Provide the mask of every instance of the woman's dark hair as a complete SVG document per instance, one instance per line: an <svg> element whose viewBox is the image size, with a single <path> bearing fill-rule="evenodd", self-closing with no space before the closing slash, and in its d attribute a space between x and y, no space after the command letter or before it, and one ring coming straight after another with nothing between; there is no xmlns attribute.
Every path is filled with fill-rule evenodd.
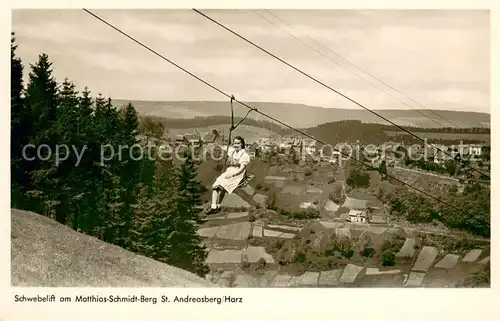
<svg viewBox="0 0 500 321"><path fill-rule="evenodd" d="M237 136L233 139L235 140L239 140L241 143L241 148L244 149L245 147L245 143L244 139L240 136Z"/></svg>

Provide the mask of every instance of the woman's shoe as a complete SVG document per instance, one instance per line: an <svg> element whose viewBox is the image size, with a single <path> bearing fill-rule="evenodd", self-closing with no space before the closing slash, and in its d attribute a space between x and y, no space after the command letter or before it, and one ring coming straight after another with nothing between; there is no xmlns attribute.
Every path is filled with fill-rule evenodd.
<svg viewBox="0 0 500 321"><path fill-rule="evenodd" d="M218 207L215 208L211 207L206 210L205 214L209 215L210 214L214 214L220 212L221 209L219 205Z"/></svg>

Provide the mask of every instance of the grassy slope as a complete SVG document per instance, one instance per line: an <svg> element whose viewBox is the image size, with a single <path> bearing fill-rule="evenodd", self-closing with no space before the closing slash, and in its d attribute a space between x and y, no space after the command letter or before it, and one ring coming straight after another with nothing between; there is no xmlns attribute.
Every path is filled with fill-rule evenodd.
<svg viewBox="0 0 500 321"><path fill-rule="evenodd" d="M12 225L11 240L11 260L12 264L11 277L13 286L50 286L54 287L67 286L126 287L201 287L212 286L210 283L189 272L158 262L77 232L48 218L34 213L12 209L11 214Z"/></svg>

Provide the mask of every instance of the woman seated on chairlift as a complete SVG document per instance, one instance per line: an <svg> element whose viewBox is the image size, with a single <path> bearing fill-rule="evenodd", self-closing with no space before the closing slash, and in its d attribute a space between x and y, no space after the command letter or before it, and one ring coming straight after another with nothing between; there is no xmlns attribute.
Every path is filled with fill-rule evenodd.
<svg viewBox="0 0 500 321"><path fill-rule="evenodd" d="M236 136L233 141L233 146L229 147L227 152L228 160L228 166L225 172L218 177L212 186L213 190L211 207L207 209L207 214L212 214L220 211L220 204L226 192L230 194L236 189L245 176L246 168L250 161L250 158L245 149L245 140L240 136Z"/></svg>

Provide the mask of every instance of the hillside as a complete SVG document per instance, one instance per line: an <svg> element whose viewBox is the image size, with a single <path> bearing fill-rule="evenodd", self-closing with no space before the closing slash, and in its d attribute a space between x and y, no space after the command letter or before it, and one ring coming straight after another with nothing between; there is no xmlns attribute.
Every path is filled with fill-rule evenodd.
<svg viewBox="0 0 500 321"><path fill-rule="evenodd" d="M325 123L315 127L303 129L303 131L319 140L328 144L334 145L340 142L344 142L364 144L381 144L390 140L401 142L409 145L414 144L421 144L422 141L402 131L387 130L389 126L378 124L368 124L355 120L351 120L332 123ZM411 127L409 131L415 133L415 135L423 139L427 138L428 143L436 143L448 145L462 143L490 143L490 133L478 134L461 132L458 129L455 133L441 132L414 131ZM290 134L292 131L283 131L282 134Z"/></svg>
<svg viewBox="0 0 500 321"><path fill-rule="evenodd" d="M387 122L371 113L360 108L347 109L327 108L299 104L264 102L248 102L248 104L259 109L259 110L288 124L299 128L313 127L326 122L332 122L344 120L359 120L365 123L377 123L386 124ZM140 114L170 118L179 118L184 119L198 117L205 117L218 115L223 116L230 116L229 101L145 101L118 99L113 99L114 103L119 106L124 105L131 102ZM378 113L401 126L408 126L432 128L441 127L435 122L422 115L423 114L446 126L452 126L427 110L421 110L420 113L412 109L402 110L377 110ZM460 127L490 127L490 115L485 113L449 111L433 111ZM248 109L235 103L235 116L243 117ZM252 112L249 117L258 120L269 120L265 117Z"/></svg>
<svg viewBox="0 0 500 321"><path fill-rule="evenodd" d="M37 286L66 287L83 286L108 287L200 287L213 286L208 282L188 272L127 251L117 246L111 245L94 238L74 231L68 227L62 225L47 217L30 212L11 209L11 286Z"/></svg>

